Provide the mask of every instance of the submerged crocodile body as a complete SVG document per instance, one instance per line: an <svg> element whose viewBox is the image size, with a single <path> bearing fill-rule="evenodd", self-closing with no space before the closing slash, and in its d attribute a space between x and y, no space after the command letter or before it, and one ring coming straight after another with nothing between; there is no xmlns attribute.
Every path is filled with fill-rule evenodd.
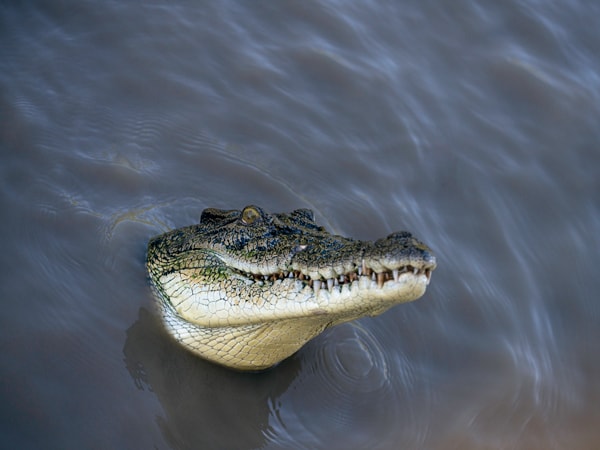
<svg viewBox="0 0 600 450"><path fill-rule="evenodd" d="M269 214L252 204L241 210L204 209L199 224L171 231L151 239L148 246L146 265L164 323L169 333L184 346L208 360L240 370L260 370L271 366L291 355L309 340L331 326L362 317L378 315L395 304L415 300L423 295L437 262L430 249L407 232L397 232L374 242L366 242L331 234L314 222L312 210L300 209L287 214Z"/></svg>

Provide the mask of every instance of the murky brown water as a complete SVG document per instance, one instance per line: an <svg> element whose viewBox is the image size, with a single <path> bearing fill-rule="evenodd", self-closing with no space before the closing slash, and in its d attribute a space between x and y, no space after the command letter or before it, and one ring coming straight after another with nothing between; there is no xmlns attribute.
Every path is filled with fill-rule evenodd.
<svg viewBox="0 0 600 450"><path fill-rule="evenodd" d="M592 449L600 447L600 276L600 149L599 6L587 1L460 1L444 6L435 2L212 2L68 2L0 7L0 160L2 312L0 316L0 442L4 448L167 448ZM434 249L440 261L427 294L417 302L396 307L383 315L332 328L275 369L259 374L237 374L195 358L169 341L155 318L144 268L146 242L156 233L195 222L204 207L239 208L252 202L274 212L310 206L324 225L338 233L370 240L400 229L410 230Z"/></svg>

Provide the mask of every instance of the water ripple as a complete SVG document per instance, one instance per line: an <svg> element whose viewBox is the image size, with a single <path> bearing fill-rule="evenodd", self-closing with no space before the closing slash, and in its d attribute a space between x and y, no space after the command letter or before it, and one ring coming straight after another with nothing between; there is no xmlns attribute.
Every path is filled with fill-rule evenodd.
<svg viewBox="0 0 600 450"><path fill-rule="evenodd" d="M368 395L383 396L390 388L389 371L387 357L380 345L369 330L357 323L353 323L342 327L326 336L322 345L317 348L316 357L312 362L313 366L320 367L319 375L322 379L324 394L335 398L339 401L350 403L356 401L356 396L364 396Z"/></svg>
<svg viewBox="0 0 600 450"><path fill-rule="evenodd" d="M271 404L271 413L267 435L274 446L303 446L310 448L384 448L397 441L398 423L403 422L404 426L413 426L413 434L420 440L426 435L426 429L415 424L410 399L410 387L416 379L413 366L401 356L384 351L377 337L366 327L359 323L351 323L337 327L310 346L313 352L308 352L301 374L284 395Z"/></svg>

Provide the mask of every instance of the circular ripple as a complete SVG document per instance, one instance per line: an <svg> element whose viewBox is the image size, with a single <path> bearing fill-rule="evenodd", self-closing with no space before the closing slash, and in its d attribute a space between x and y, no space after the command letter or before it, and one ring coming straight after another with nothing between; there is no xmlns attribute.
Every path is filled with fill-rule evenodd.
<svg viewBox="0 0 600 450"><path fill-rule="evenodd" d="M357 322L339 326L325 333L308 345L297 357L302 358L302 369L286 393L277 399L276 406L272 409L269 424L271 432L268 439L282 447L338 448L375 448L382 442L393 442L398 426L404 420L402 403L403 391L392 381L398 377L396 364L382 347L380 342L372 332Z"/></svg>
<svg viewBox="0 0 600 450"><path fill-rule="evenodd" d="M373 393L380 390L389 388L389 378L388 361L378 342L369 330L357 323L353 323L338 327L335 331L326 335L324 341L319 349L315 364L322 364L324 381L329 384L333 391L340 393L352 392L356 395Z"/></svg>

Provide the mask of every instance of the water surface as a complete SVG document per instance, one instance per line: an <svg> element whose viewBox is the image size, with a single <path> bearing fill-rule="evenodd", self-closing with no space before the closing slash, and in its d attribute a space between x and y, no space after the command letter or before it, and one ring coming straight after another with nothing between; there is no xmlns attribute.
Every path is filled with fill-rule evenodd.
<svg viewBox="0 0 600 450"><path fill-rule="evenodd" d="M86 2L34 2L0 6L0 226L3 312L0 316L0 440L5 448L168 448L591 449L600 446L599 276L600 220L600 102L598 5L585 1L460 1L448 5L431 2ZM439 264L426 295L418 301L396 307L376 318L367 318L330 329L274 369L261 374L237 374L197 359L169 341L155 317L144 267L146 242L154 234L196 222L204 207L240 208L253 202L274 213L308 206L331 231L362 239L376 239L397 230L408 229L434 249Z"/></svg>

